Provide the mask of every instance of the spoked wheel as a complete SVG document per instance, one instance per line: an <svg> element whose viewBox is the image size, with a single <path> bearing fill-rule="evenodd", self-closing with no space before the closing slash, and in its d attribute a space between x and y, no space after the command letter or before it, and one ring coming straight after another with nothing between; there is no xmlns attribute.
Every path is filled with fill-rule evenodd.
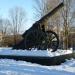
<svg viewBox="0 0 75 75"><path fill-rule="evenodd" d="M37 31L39 30L35 30L33 31L32 31L26 35L25 43L25 47L26 49L30 49L34 48L41 49L40 44L41 46L41 42L45 39L45 35L44 32L40 31L42 30Z"/></svg>
<svg viewBox="0 0 75 75"><path fill-rule="evenodd" d="M50 49L48 48L52 49L52 52L56 51L59 45L59 39L56 33L52 31L46 31L46 40L45 38L46 43L45 44L48 49Z"/></svg>
<svg viewBox="0 0 75 75"><path fill-rule="evenodd" d="M56 33L52 31L48 31L44 32L40 30L38 31L39 30L36 30L32 31L26 35L25 44L25 48L28 49L37 48L39 50L46 50L48 47L48 49L52 49L53 52L57 50L59 44L59 40L57 34Z"/></svg>

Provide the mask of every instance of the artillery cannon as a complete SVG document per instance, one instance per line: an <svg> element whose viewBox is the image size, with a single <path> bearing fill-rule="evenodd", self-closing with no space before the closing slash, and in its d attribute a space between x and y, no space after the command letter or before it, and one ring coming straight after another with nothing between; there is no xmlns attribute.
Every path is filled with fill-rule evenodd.
<svg viewBox="0 0 75 75"><path fill-rule="evenodd" d="M28 50L33 48L37 48L39 50L46 50L48 47L48 49L52 49L52 51L56 51L59 45L59 40L58 35L54 32L45 28L47 27L42 23L46 21L54 14L63 6L63 2L61 3L55 8L50 12L39 20L40 21L35 22L31 28L29 29L22 35L24 39L19 43L13 46L14 49L28 49Z"/></svg>
<svg viewBox="0 0 75 75"><path fill-rule="evenodd" d="M59 40L58 35L54 32L50 30L46 30L46 26L42 23L47 20L48 20L50 16L51 16L63 6L63 3L61 3L49 13L43 17L38 21L34 23L32 27L29 29L22 35L23 39L21 42L13 46L13 49L28 49L28 50L32 48L38 48L38 50L41 49L43 50L48 48L52 49L53 52L56 51L59 45ZM26 55L22 56L21 55L17 56L18 55L2 55L4 54L0 55L0 57L1 59L8 58L8 59L21 60L30 62L35 63L41 64L44 65L58 65L66 61L64 60L66 59L75 58L75 53L69 53L71 54L67 54L53 57L41 56L30 56Z"/></svg>

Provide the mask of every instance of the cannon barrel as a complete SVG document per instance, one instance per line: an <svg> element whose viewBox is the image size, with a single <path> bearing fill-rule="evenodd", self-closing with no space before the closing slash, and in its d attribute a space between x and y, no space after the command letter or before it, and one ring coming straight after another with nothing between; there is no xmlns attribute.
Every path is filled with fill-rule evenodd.
<svg viewBox="0 0 75 75"><path fill-rule="evenodd" d="M40 20L35 22L31 28L25 32L24 32L22 36L25 37L26 33L31 30L34 25L37 25L38 25L46 20L48 20L50 16L51 17L53 15L60 9L64 6L64 3L62 2L59 4L47 14L40 19ZM37 23L38 23L39 24L37 24Z"/></svg>
<svg viewBox="0 0 75 75"><path fill-rule="evenodd" d="M47 19L53 15L60 9L64 6L64 3L62 2L59 4L47 14L40 19L39 22L41 22L45 20L46 19Z"/></svg>

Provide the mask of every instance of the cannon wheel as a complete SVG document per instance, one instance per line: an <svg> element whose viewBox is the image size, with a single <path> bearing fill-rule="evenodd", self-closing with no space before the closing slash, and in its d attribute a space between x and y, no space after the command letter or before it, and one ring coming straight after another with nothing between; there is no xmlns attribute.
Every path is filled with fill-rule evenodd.
<svg viewBox="0 0 75 75"><path fill-rule="evenodd" d="M52 49L52 52L56 51L59 45L59 40L58 36L55 32L51 31L46 31L46 41L45 39L46 43L46 46L49 50L49 48Z"/></svg>
<svg viewBox="0 0 75 75"><path fill-rule="evenodd" d="M59 41L58 37L56 33L52 31L48 31L44 32L40 30L39 31L37 30L33 31L32 31L26 35L25 46L26 49L37 48L39 50L46 50L48 47L48 49L52 49L52 51L56 51L58 47L59 43Z"/></svg>

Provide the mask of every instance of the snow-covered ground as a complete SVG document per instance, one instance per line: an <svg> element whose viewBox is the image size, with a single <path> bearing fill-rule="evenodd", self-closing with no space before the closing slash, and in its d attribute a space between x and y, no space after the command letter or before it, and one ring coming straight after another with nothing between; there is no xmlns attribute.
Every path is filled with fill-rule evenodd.
<svg viewBox="0 0 75 75"><path fill-rule="evenodd" d="M36 64L33 64L28 62L22 61L18 61L7 59L0 59L0 75L75 75L75 59L68 60L64 63L60 64L62 65L56 66L44 66Z"/></svg>
<svg viewBox="0 0 75 75"><path fill-rule="evenodd" d="M56 52L52 52L49 50L39 50L35 49L34 51L33 48L30 52L30 50L12 50L12 48L0 48L0 55L13 55L26 56L40 56L44 57L42 56L48 57L59 56L60 55L69 54L73 52L73 50L69 49L71 50L60 50L59 48Z"/></svg>
<svg viewBox="0 0 75 75"><path fill-rule="evenodd" d="M61 64L62 65L56 66L45 66L31 63L24 61L17 61L9 59L0 59L0 75L75 75L75 59L67 60L66 62ZM12 50L12 48L0 48L0 55L18 55L29 56L27 55L32 56L50 56L51 57L60 55L72 53L74 51L72 50L57 50L56 52L52 52L47 50L48 51L43 50L45 51L38 50L40 51L34 50L30 51L24 50Z"/></svg>

